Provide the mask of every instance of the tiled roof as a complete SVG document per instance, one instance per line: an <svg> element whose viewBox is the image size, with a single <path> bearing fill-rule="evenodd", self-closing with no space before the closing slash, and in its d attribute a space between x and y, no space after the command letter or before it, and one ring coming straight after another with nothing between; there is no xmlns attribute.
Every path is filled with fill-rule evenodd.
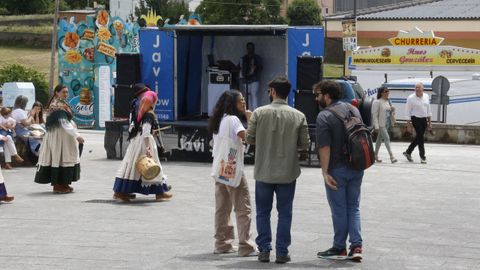
<svg viewBox="0 0 480 270"><path fill-rule="evenodd" d="M359 20L410 20L414 19L421 20L433 19L442 20L447 20L451 19L456 20L480 19L480 0L443 0L424 4L384 11L363 15L358 17Z"/></svg>

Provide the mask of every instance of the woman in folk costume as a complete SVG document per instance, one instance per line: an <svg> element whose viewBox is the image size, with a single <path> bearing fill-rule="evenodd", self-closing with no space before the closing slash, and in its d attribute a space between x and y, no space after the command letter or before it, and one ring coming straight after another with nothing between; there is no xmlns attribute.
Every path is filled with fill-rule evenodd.
<svg viewBox="0 0 480 270"><path fill-rule="evenodd" d="M48 115L46 121L46 133L41 145L39 153L39 157L35 179L35 183L46 184L50 183L53 187L53 192L62 194L71 193L74 189L69 185L80 178L80 168L79 145L84 143L84 139L79 134L72 120L73 116L72 111L66 100L68 96L68 87L61 85L57 85L54 90L54 95L50 100L47 107L48 111Z"/></svg>
<svg viewBox="0 0 480 270"><path fill-rule="evenodd" d="M10 202L14 200L14 197L9 195L8 195L4 182L3 174L2 173L0 168L0 202Z"/></svg>
<svg viewBox="0 0 480 270"><path fill-rule="evenodd" d="M169 200L173 195L168 192L170 188L166 182L166 177L163 173L158 154L156 143L152 135L159 128L156 115L154 109L158 99L156 93L143 85L142 89L136 91L137 100L132 101L130 118L129 139L129 144L124 158L117 172L113 189L115 199L125 202L129 202L132 197L131 193L138 193L146 195L155 193L157 201ZM161 170L159 175L153 179L148 181L143 180L135 165L140 156L145 155L154 159L157 164L160 165Z"/></svg>

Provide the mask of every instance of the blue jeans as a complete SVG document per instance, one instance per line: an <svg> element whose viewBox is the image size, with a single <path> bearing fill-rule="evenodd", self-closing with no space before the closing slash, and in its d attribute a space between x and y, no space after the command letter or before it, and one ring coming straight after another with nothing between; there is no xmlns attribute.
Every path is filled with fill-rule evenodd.
<svg viewBox="0 0 480 270"><path fill-rule="evenodd" d="M332 190L325 184L327 199L331 210L334 232L334 236L333 247L340 249L346 248L346 242L348 235L351 246L362 246L360 211L359 207L360 203L361 187L364 172L362 171L353 170L345 166L329 170L329 174L336 180L338 190Z"/></svg>
<svg viewBox="0 0 480 270"><path fill-rule="evenodd" d="M292 215L293 201L295 192L296 180L289 184L272 184L256 181L255 197L256 207L256 222L258 237L257 235L256 241L259 251L268 251L272 250L271 244L272 238L271 225L270 220L274 193L276 194L278 217L276 240L276 256L283 256L288 254L288 248L291 243L291 236L290 232L292 220Z"/></svg>

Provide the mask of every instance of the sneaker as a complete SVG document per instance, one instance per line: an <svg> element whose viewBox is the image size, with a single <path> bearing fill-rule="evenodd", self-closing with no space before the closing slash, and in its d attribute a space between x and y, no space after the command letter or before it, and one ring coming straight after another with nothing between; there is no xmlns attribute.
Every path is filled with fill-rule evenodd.
<svg viewBox="0 0 480 270"><path fill-rule="evenodd" d="M290 255L286 254L288 255L285 255L281 256L281 255L276 257L275 263L280 264L284 264L291 261L291 259Z"/></svg>
<svg viewBox="0 0 480 270"><path fill-rule="evenodd" d="M345 248L344 249L340 249L333 247L323 252L318 252L317 255L318 258L329 259L335 259L339 260L346 259L347 257L347 252Z"/></svg>
<svg viewBox="0 0 480 270"><path fill-rule="evenodd" d="M243 254L241 255L239 254L240 257L254 257L259 255L257 254L259 254L257 250L255 250L247 254L243 255Z"/></svg>
<svg viewBox="0 0 480 270"><path fill-rule="evenodd" d="M216 254L227 254L234 253L236 252L235 248L232 247L232 248L224 250L216 248L215 248L213 253Z"/></svg>
<svg viewBox="0 0 480 270"><path fill-rule="evenodd" d="M413 162L413 160L411 156L411 155L406 152L403 152L403 154L409 162Z"/></svg>
<svg viewBox="0 0 480 270"><path fill-rule="evenodd" d="M427 164L426 158L421 158L421 164Z"/></svg>
<svg viewBox="0 0 480 270"><path fill-rule="evenodd" d="M268 251L260 251L258 255L258 261L266 263L270 262L270 252Z"/></svg>
<svg viewBox="0 0 480 270"><path fill-rule="evenodd" d="M358 246L356 247L351 247L348 255L348 259L352 260L356 262L361 262L362 258L362 246Z"/></svg>

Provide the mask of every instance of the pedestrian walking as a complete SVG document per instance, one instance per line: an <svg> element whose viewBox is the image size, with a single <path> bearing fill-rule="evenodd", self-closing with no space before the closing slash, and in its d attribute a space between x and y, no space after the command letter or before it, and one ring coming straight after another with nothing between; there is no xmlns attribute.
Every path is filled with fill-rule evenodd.
<svg viewBox="0 0 480 270"><path fill-rule="evenodd" d="M113 188L114 193L113 198L124 202L128 202L136 196L132 193L138 193L146 195L155 194L156 201L162 201L172 199L172 194L168 192L171 188L167 183L167 179L159 159L158 150L153 134L160 131L156 115L154 109L158 99L157 94L143 84L136 84L133 89L137 97L131 103L130 111L129 144L125 155L117 172ZM143 154L152 159L160 166L160 173L154 178L150 180L143 179L136 167L136 163Z"/></svg>
<svg viewBox="0 0 480 270"><path fill-rule="evenodd" d="M287 102L287 98L291 90L291 83L284 77L278 77L268 84L268 94L272 103L255 110L248 124L247 135L247 143L255 145L255 160L254 177L256 181L255 195L257 235L256 242L259 250L258 261L263 262L270 262L270 256L272 236L270 219L274 195L276 196L278 216L278 220L275 249L276 253L276 263L285 263L291 260L288 248L291 243L291 228L296 180L300 174L298 155L298 150L307 150L310 142L305 114L289 106Z"/></svg>
<svg viewBox="0 0 480 270"><path fill-rule="evenodd" d="M73 116L72 110L66 100L68 97L68 88L63 85L57 85L54 90L54 94L47 105L48 113L46 124L46 132L42 141L39 152L39 156L35 178L35 182L41 184L51 184L53 187L53 192L59 194L71 193L73 189L70 184L80 179L80 168L79 145L84 143L84 139L80 135L75 125L72 120Z"/></svg>
<svg viewBox="0 0 480 270"><path fill-rule="evenodd" d="M234 228L230 218L233 207L235 213L239 240L238 256L257 256L255 243L251 239L251 206L249 189L247 180L242 170L241 175L241 180L237 186L232 186L227 183L215 182L215 243L214 254L234 253L235 249L233 245L234 237ZM222 94L214 107L213 114L209 121L209 132L213 134L213 153L217 153L226 141L219 138L224 137L228 137L236 142L240 149L234 149L243 152L244 150L243 142L245 139L245 129L240 119L249 118L252 112L246 110L246 103L244 98L240 92L236 90L229 90ZM241 167L240 164L232 164L233 170L231 174L235 175L234 169ZM213 169L219 166L213 166L212 170L212 175L218 174Z"/></svg>
<svg viewBox="0 0 480 270"><path fill-rule="evenodd" d="M372 106L372 117L374 129L377 134L375 149L375 161L379 163L383 161L378 158L379 149L383 141L390 156L391 163L396 163L397 159L395 158L391 149L390 142L390 137L388 132L390 128L392 128L395 122L395 108L391 104L389 97L389 91L387 87L383 86L378 89L377 98L374 102Z"/></svg>
<svg viewBox="0 0 480 270"><path fill-rule="evenodd" d="M354 107L350 105L339 101L341 90L340 85L333 81L322 81L314 86L315 93L317 102L325 109L318 114L316 122L316 142L319 152L322 173L325 184L326 193L332 216L333 228L334 234L332 247L317 254L318 258L339 259L344 259L349 258L356 261L362 261L362 244L360 212L360 199L361 187L364 171L351 169L348 165L348 160L346 151L347 145L346 131L343 121L336 116L332 110L340 111L342 115L352 115L361 119L359 111ZM350 244L350 250L347 256L346 243L348 237Z"/></svg>
<svg viewBox="0 0 480 270"><path fill-rule="evenodd" d="M422 164L426 164L427 162L425 154L424 141L424 135L426 130L432 131L432 127L431 118L432 114L430 104L430 100L428 94L424 93L424 85L419 82L415 86L415 93L411 94L407 99L406 106L406 113L407 119L407 131L412 132L412 125L415 130L415 136L413 140L407 149L403 154L409 162L413 162L411 155L414 149L418 146L420 158Z"/></svg>

